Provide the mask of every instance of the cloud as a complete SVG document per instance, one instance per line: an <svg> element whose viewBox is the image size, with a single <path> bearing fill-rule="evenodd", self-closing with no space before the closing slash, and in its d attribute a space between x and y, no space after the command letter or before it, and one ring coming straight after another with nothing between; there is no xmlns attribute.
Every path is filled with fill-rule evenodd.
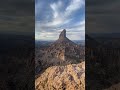
<svg viewBox="0 0 120 90"><path fill-rule="evenodd" d="M85 4L87 4L86 9L86 22L87 20L86 27L86 33L119 33L120 31L119 29L120 27L119 23L120 19L119 20L120 12L119 14L120 3L119 5L120 1L118 0L99 0L101 1L91 0L93 1L89 1Z"/></svg>
<svg viewBox="0 0 120 90"><path fill-rule="evenodd" d="M1 32L4 33L2 32L6 33L23 34L21 35L26 34L24 35L29 34L33 34L34 32L34 0L2 0L0 4L0 19L1 23L0 24L0 29L1 27L0 34Z"/></svg>
<svg viewBox="0 0 120 90"><path fill-rule="evenodd" d="M60 10L61 6L62 8L62 2L60 1L56 2L58 3L54 3L50 4L50 6L52 9L54 13L53 14L54 18L57 18L58 17L60 13L59 14Z"/></svg>
<svg viewBox="0 0 120 90"><path fill-rule="evenodd" d="M79 37L81 33L79 32L85 32L85 27L84 29L85 24L84 7L83 9L84 5L84 2L85 4L84 0L71 0L71 2L69 2L69 0L68 1L66 4L63 0L58 0L55 2L46 2L46 7L43 8L46 10L42 10L44 11L40 13L42 7L41 6L39 7L40 4L38 3L44 3L43 0L42 1L42 2L37 3L36 10L36 14L37 12L36 16L35 27L36 39L57 39L59 34L63 28L67 29L68 35L69 38L71 36L70 32L72 32L74 34L74 38L71 39L75 39L76 36L76 39L81 39L77 37L79 33ZM37 9L38 7L39 9L39 10ZM80 12L82 13L77 13ZM44 5L45 7L45 4ZM49 14L46 14L47 13Z"/></svg>
<svg viewBox="0 0 120 90"><path fill-rule="evenodd" d="M77 10L82 7L85 3L85 1L83 0L71 0L70 4L69 5L66 9L66 11L65 15L67 16L71 14L73 12Z"/></svg>
<svg viewBox="0 0 120 90"><path fill-rule="evenodd" d="M41 29L39 33L38 31L36 34L36 39L45 40L52 40L50 39L55 40L57 40L60 33L63 28L65 28L67 31L67 37L72 40L84 40L85 38L85 20L79 22L74 24L74 25L66 27L65 26L63 27L57 27L59 28L51 27L44 27L44 28L39 24L38 23L38 28ZM36 27L37 29L37 26Z"/></svg>

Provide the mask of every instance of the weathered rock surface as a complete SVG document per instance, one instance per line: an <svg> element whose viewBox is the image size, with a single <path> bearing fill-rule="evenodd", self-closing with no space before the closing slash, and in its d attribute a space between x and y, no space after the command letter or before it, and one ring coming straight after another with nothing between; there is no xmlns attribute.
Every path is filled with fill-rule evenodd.
<svg viewBox="0 0 120 90"><path fill-rule="evenodd" d="M59 38L59 39L63 39L67 38L66 35L66 30L65 29L60 33Z"/></svg>
<svg viewBox="0 0 120 90"><path fill-rule="evenodd" d="M76 45L76 44L66 37L66 30L64 29L60 34L58 40L57 40L52 44L61 44L66 45L66 43L73 44L71 45Z"/></svg>
<svg viewBox="0 0 120 90"><path fill-rule="evenodd" d="M38 90L85 90L85 62L81 62L83 63L76 64L72 64L64 66L55 66L49 67L49 68L45 70L45 72L38 77L35 81L35 89Z"/></svg>

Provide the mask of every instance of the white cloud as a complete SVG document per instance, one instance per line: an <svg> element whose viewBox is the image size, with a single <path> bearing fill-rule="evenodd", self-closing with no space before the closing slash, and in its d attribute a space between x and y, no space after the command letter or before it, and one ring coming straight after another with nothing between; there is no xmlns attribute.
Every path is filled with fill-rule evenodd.
<svg viewBox="0 0 120 90"><path fill-rule="evenodd" d="M63 4L62 1L57 1L59 2L50 4L50 6L53 12L51 13L53 13L53 17L52 21L46 24L46 26L58 26L63 25L70 22L71 18L70 20L64 17L64 12L60 10L63 8Z"/></svg>
<svg viewBox="0 0 120 90"><path fill-rule="evenodd" d="M61 6L62 8L62 2L60 1L56 2L58 3L54 3L50 4L50 6L52 9L54 13L53 14L54 18L57 18L58 17L60 13L59 14L60 10Z"/></svg>
<svg viewBox="0 0 120 90"><path fill-rule="evenodd" d="M71 2L68 7L67 7L65 11L66 11L65 14L67 16L72 15L70 14L77 10L81 8L85 3L84 0L71 0Z"/></svg>
<svg viewBox="0 0 120 90"><path fill-rule="evenodd" d="M74 25L80 25L81 27L81 25L85 26L85 18L81 21L80 21Z"/></svg>
<svg viewBox="0 0 120 90"><path fill-rule="evenodd" d="M35 22L35 39L43 39L50 40L48 39L56 40L58 38L59 34L60 33L62 29L66 29L68 34L68 37L70 37L70 39L80 39L84 38L85 24L84 16L82 22L79 18L80 21L76 23L75 21L75 23L71 20L74 20L75 17L73 16L71 19L71 15L72 15L83 7L85 2L83 1L85 0L71 0L71 1L68 5L64 6L64 4L63 0L59 0L58 2L50 3L49 2L48 6L44 6L46 9L46 7L48 8L49 6L49 11L43 11L46 12L51 12L52 16L51 16L48 14L47 14L40 12L41 8L40 4L37 4L36 8L36 12L38 16L42 15L48 18L44 18L46 19L41 21L40 20ZM73 24L70 23L72 22ZM83 35L80 35L81 34Z"/></svg>
<svg viewBox="0 0 120 90"><path fill-rule="evenodd" d="M69 18L70 13L71 14L82 7L83 4L84 6L84 0L72 0L70 4L68 5L64 11L61 11L61 10L63 7L63 3L60 1L59 1L56 3L54 3L50 4L50 6L53 11L53 20L51 22L47 23L46 22L46 26L52 26L59 25L59 26L70 22L70 21L73 19Z"/></svg>
<svg viewBox="0 0 120 90"><path fill-rule="evenodd" d="M83 20L81 21L77 23L76 23L70 27L58 27L58 28L50 26L49 28L45 26L44 29L39 23L37 27L36 25L36 28L39 28L40 32L39 31L37 32L36 30L36 36L35 34L36 38L37 39L41 39L50 40L50 39L54 40L58 39L58 37L60 33L62 30L63 29L65 28L67 31L67 37L72 40L78 40L76 39L80 40L83 39L84 41L85 37L85 20ZM39 36L38 34L39 32Z"/></svg>

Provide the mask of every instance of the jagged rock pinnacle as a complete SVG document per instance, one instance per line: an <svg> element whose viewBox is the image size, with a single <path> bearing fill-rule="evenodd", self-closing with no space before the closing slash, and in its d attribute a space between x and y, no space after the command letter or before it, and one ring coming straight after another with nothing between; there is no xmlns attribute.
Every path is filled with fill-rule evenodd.
<svg viewBox="0 0 120 90"><path fill-rule="evenodd" d="M57 44L66 44L67 43L76 45L75 44L75 43L70 40L66 37L66 29L62 29L64 30L60 33L59 38L59 39L55 41L52 45Z"/></svg>
<svg viewBox="0 0 120 90"><path fill-rule="evenodd" d="M60 33L59 38L59 39L63 39L67 38L66 35L66 30L65 29Z"/></svg>

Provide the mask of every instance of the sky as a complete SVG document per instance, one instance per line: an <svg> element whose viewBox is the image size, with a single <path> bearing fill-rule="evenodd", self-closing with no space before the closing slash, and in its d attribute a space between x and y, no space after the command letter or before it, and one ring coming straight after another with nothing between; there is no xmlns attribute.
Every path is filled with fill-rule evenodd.
<svg viewBox="0 0 120 90"><path fill-rule="evenodd" d="M85 38L85 0L35 0L35 39L38 40L57 40L61 31L64 29L66 29L67 37L72 40L84 40Z"/></svg>
<svg viewBox="0 0 120 90"><path fill-rule="evenodd" d="M32 37L35 31L35 21L34 17L35 13L34 15L35 7L34 9L35 3L34 3L35 1L33 0L2 0L0 4L0 33L1 33L17 34L18 36L18 34L23 35L32 35Z"/></svg>
<svg viewBox="0 0 120 90"><path fill-rule="evenodd" d="M36 35L36 39L57 39L58 36L60 32L63 28L67 29L67 33L69 37L70 38L74 36L75 37L79 37L76 39L80 39L84 38L84 29L82 29L82 27L85 28L84 25L86 26L85 33L91 32L108 33L120 33L120 29L119 31L120 25L119 26L120 18L120 14L119 10L120 6L120 0L86 0L86 6L84 5L84 1L83 3L79 3L83 1L80 0L60 0L62 1L56 0L2 0L0 4L0 33L8 33L25 35L27 34L31 35L32 34L34 38L34 32ZM57 7L56 11L52 9L52 7ZM62 2L62 5L58 4L58 2ZM75 24L79 23L78 28ZM66 13L70 13L68 15L64 14ZM78 30L80 32L74 32ZM86 17L85 20L84 22L84 17ZM56 19L54 17L55 14ZM66 8L69 7L69 9ZM60 18L57 17L61 16L60 17ZM63 21L64 18L64 23ZM51 23L52 25L49 24ZM57 25L54 24L56 23ZM43 33L46 32L48 33ZM34 16L35 14L35 18ZM36 21L35 19L36 17ZM66 25L65 23L66 21Z"/></svg>
<svg viewBox="0 0 120 90"><path fill-rule="evenodd" d="M0 33L6 34L5 33L9 34L22 35L28 35L32 36L30 35L34 36L35 28L35 19L34 17L35 9L34 5L35 6L34 0L1 0L0 7Z"/></svg>
<svg viewBox="0 0 120 90"><path fill-rule="evenodd" d="M87 4L85 8L86 8L86 15L85 13L86 19L85 17L86 21L86 26L85 24L86 28L85 32L86 34L93 33L98 34L102 34L107 33L105 34L114 33L120 33L120 29L119 31L120 26L119 21L120 23L120 17L119 19L120 14L119 10L120 6L120 0L86 0L86 4Z"/></svg>

